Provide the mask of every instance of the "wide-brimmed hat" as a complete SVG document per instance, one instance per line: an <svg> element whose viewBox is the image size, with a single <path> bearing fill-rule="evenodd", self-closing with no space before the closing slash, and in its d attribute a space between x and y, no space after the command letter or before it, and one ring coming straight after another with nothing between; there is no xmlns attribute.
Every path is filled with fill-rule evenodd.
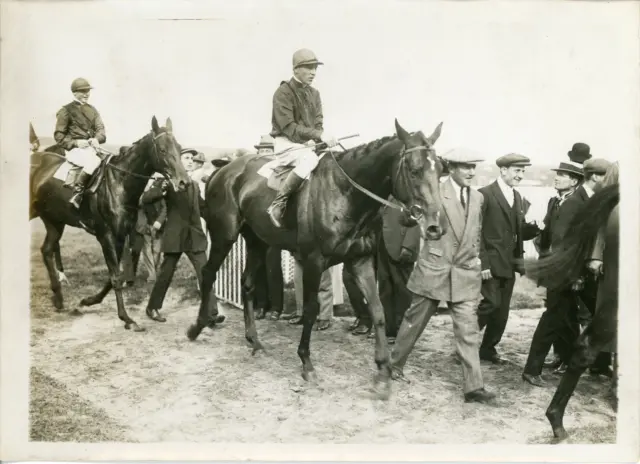
<svg viewBox="0 0 640 464"><path fill-rule="evenodd" d="M314 52L308 49L300 49L293 53L292 61L294 69L300 66L315 65L323 65L324 63L320 62L317 58Z"/></svg>
<svg viewBox="0 0 640 464"><path fill-rule="evenodd" d="M259 145L255 145L253 146L257 149L266 148L274 148L275 144L274 138L269 135L262 135L260 139Z"/></svg>

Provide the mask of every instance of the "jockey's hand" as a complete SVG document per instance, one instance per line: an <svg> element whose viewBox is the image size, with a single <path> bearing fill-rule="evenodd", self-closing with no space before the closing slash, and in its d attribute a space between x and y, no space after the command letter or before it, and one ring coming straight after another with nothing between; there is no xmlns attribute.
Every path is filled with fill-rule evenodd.
<svg viewBox="0 0 640 464"><path fill-rule="evenodd" d="M593 260L588 261L587 266L586 264L587 269L591 272L597 277L603 274L602 270L603 266L603 262L601 260L595 259L591 259Z"/></svg>
<svg viewBox="0 0 640 464"><path fill-rule="evenodd" d="M85 148L89 147L89 143L87 140L77 139L75 141L76 147L81 148Z"/></svg>
<svg viewBox="0 0 640 464"><path fill-rule="evenodd" d="M321 138L322 142L326 144L328 148L332 148L338 144L338 142L336 138L323 132L321 136Z"/></svg>
<svg viewBox="0 0 640 464"><path fill-rule="evenodd" d="M92 138L88 140L89 145L95 148L97 148L99 147L99 143L97 139L96 138Z"/></svg>
<svg viewBox="0 0 640 464"><path fill-rule="evenodd" d="M155 221L152 226L155 230L160 230L162 226L161 222Z"/></svg>
<svg viewBox="0 0 640 464"><path fill-rule="evenodd" d="M316 145L316 144L314 140L310 140L306 142L305 141L304 145L310 147L312 147Z"/></svg>
<svg viewBox="0 0 640 464"><path fill-rule="evenodd" d="M571 289L575 292L581 291L584 287L584 280L581 278L579 278L573 283Z"/></svg>
<svg viewBox="0 0 640 464"><path fill-rule="evenodd" d="M492 278L491 270L490 269L486 269L481 271L482 280L488 280Z"/></svg>

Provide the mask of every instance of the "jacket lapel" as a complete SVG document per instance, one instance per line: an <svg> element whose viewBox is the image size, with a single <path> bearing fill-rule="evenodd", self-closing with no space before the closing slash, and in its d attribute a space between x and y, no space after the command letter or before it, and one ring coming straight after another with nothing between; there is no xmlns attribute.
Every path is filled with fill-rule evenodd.
<svg viewBox="0 0 640 464"><path fill-rule="evenodd" d="M510 208L508 203L497 181L493 181L495 182L491 184L491 191L494 196L498 202L501 208L505 214L508 221L510 221Z"/></svg>
<svg viewBox="0 0 640 464"><path fill-rule="evenodd" d="M443 197L443 205L451 226L458 240L461 242L464 235L466 220L464 211L460 202L456 196L454 188L452 184L453 181L450 178L441 184L441 193Z"/></svg>

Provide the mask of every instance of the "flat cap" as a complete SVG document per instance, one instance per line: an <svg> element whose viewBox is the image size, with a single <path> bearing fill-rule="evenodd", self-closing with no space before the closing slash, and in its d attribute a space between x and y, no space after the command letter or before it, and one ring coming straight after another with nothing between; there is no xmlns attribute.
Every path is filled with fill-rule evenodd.
<svg viewBox="0 0 640 464"><path fill-rule="evenodd" d="M465 148L459 147L461 148L455 148L441 155L441 159L442 159L450 163L469 164L475 164L484 161L484 158L478 153L472 150Z"/></svg>
<svg viewBox="0 0 640 464"><path fill-rule="evenodd" d="M585 174L590 173L600 174L604 175L608 169L611 165L610 161L600 158L591 158L583 162L583 170Z"/></svg>
<svg viewBox="0 0 640 464"><path fill-rule="evenodd" d="M184 148L180 153L181 155L185 154L190 153L195 157L198 153L198 152L196 149L192 148Z"/></svg>
<svg viewBox="0 0 640 464"><path fill-rule="evenodd" d="M511 153L500 157L496 160L496 165L499 167L506 167L515 166L522 167L531 165L530 159L523 155L515 153Z"/></svg>
<svg viewBox="0 0 640 464"><path fill-rule="evenodd" d="M323 63L318 60L314 52L308 49L301 49L294 52L292 60L293 68L296 68L300 66L313 65L322 65Z"/></svg>

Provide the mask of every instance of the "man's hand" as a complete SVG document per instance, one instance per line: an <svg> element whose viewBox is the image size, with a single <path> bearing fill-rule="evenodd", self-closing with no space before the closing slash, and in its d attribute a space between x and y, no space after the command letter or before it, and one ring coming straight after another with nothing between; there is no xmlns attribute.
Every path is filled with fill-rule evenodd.
<svg viewBox="0 0 640 464"><path fill-rule="evenodd" d="M481 271L482 280L488 280L492 278L491 270L490 269L486 269Z"/></svg>
<svg viewBox="0 0 640 464"><path fill-rule="evenodd" d="M533 221L532 221L541 231L545 229L545 225L543 220L537 219Z"/></svg>
<svg viewBox="0 0 640 464"><path fill-rule="evenodd" d="M579 278L572 284L571 289L575 292L581 291L584 287L584 280L581 278Z"/></svg>
<svg viewBox="0 0 640 464"><path fill-rule="evenodd" d="M160 230L162 226L161 222L155 221L152 226L155 230Z"/></svg>
<svg viewBox="0 0 640 464"><path fill-rule="evenodd" d="M332 148L338 144L338 142L336 138L323 132L321 136L321 138L322 142L326 144L328 148Z"/></svg>
<svg viewBox="0 0 640 464"><path fill-rule="evenodd" d="M603 274L602 267L603 269L603 263L601 260L595 259L591 259L593 260L588 261L587 266L586 264L587 269L591 272L597 277L598 277Z"/></svg>
<svg viewBox="0 0 640 464"><path fill-rule="evenodd" d="M409 263L413 261L414 256L412 252L406 248L402 248L400 254L399 258L399 262L404 263Z"/></svg>
<svg viewBox="0 0 640 464"><path fill-rule="evenodd" d="M309 140L303 144L308 147L312 147L316 145L315 141L313 140Z"/></svg>
<svg viewBox="0 0 640 464"><path fill-rule="evenodd" d="M76 147L81 148L85 148L89 147L89 142L86 140L80 139L76 139L75 141Z"/></svg>
<svg viewBox="0 0 640 464"><path fill-rule="evenodd" d="M92 138L88 140L88 144L94 148L98 148L99 147L99 143L97 139L96 138Z"/></svg>

